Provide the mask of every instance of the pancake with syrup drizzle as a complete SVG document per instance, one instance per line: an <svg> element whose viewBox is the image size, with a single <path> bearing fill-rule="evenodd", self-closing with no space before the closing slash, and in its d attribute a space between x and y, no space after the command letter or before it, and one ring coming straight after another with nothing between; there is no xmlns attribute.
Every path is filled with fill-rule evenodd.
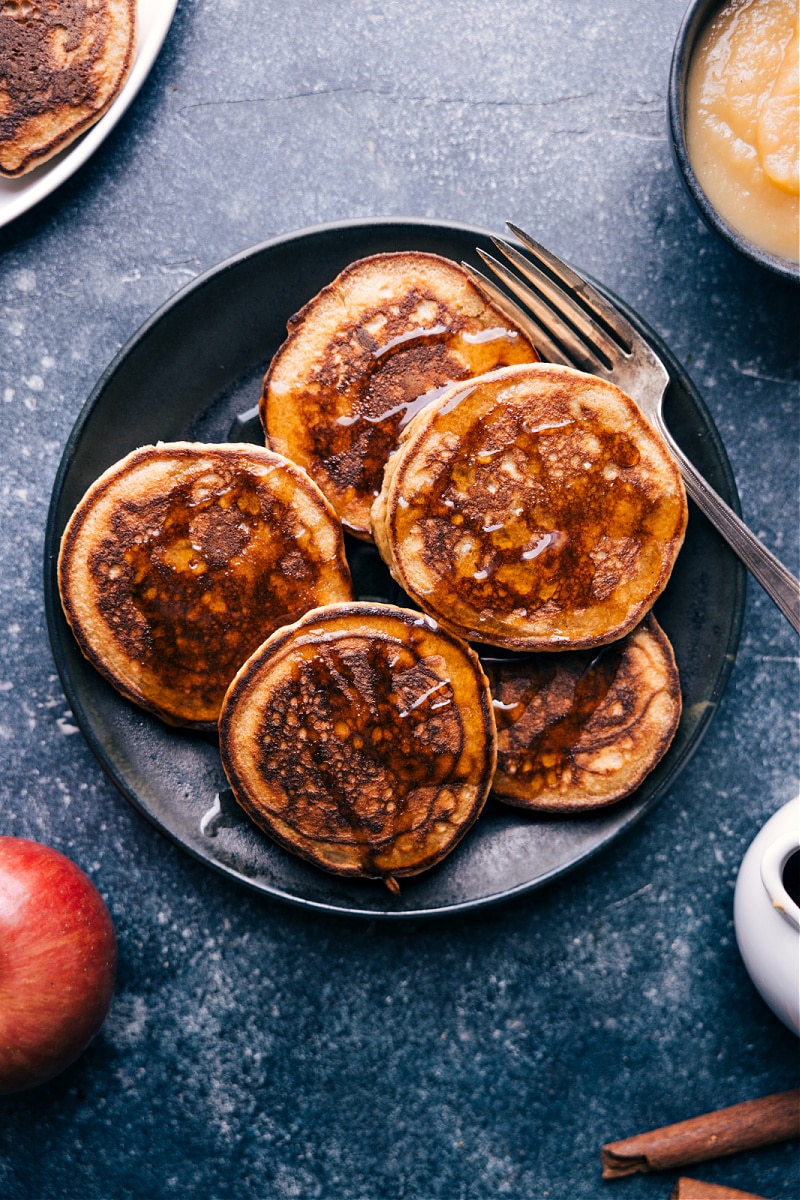
<svg viewBox="0 0 800 1200"><path fill-rule="evenodd" d="M376 545L399 585L444 627L466 639L517 650L579 649L601 645L621 637L635 627L665 587L684 537L688 507L680 474L664 442L644 418L633 400L612 384L574 370L540 363L503 369L449 389L413 418L386 469L382 491L372 511Z"/></svg>
<svg viewBox="0 0 800 1200"><path fill-rule="evenodd" d="M136 0L5 0L0 5L0 174L12 177L26 173L61 151L102 116L122 89L133 62L136 37Z"/></svg>
<svg viewBox="0 0 800 1200"><path fill-rule="evenodd" d="M485 299L458 264L433 254L411 252L378 254L353 263L288 322L289 337L276 354L264 379L260 409L268 445L305 467L334 506L348 531L369 541L371 534L370 509L381 485L385 464L409 418L447 384L515 363L536 361L539 357L524 332Z"/></svg>
<svg viewBox="0 0 800 1200"><path fill-rule="evenodd" d="M632 794L663 756L677 729L681 711L679 679L671 644L651 613L627 637L597 650L525 655L484 664L490 679L498 737L498 762L491 792L509 805L545 812L574 813L608 805Z"/></svg>
<svg viewBox="0 0 800 1200"><path fill-rule="evenodd" d="M495 731L488 682L473 651L418 612L381 604L353 603L322 607L272 635L239 671L226 696L219 723L221 757L235 797L252 819L286 849L334 874L381 879L395 892L397 878L423 872L446 856L476 819L488 794L495 763Z"/></svg>
<svg viewBox="0 0 800 1200"><path fill-rule="evenodd" d="M301 469L263 448L243 444L209 445L177 441L139 448L108 469L89 489L67 525L61 544L58 578L64 612L84 656L124 695L170 724L215 731L222 698L238 668L272 631L320 604L352 597L340 525L325 498Z"/></svg>

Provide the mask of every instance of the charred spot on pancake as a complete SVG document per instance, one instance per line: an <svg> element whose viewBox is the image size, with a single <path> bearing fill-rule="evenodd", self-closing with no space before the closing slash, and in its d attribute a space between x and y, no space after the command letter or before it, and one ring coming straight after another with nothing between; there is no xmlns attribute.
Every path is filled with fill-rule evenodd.
<svg viewBox="0 0 800 1200"><path fill-rule="evenodd" d="M684 535L687 512L682 480L667 449L631 400L611 384L569 369L536 364L500 370L451 388L413 419L386 470L382 492L372 511L377 546L399 584L431 615L462 637L508 648L545 650L598 645L616 639L635 626L665 586Z"/></svg>
<svg viewBox="0 0 800 1200"><path fill-rule="evenodd" d="M356 603L327 606L305 615L291 628L277 631L240 671L227 693L219 725L222 760L236 798L259 825L287 848L331 872L390 880L426 869L449 852L478 815L486 797L494 765L494 728L486 678L473 651L414 612L385 605Z"/></svg>
<svg viewBox="0 0 800 1200"><path fill-rule="evenodd" d="M408 420L447 385L504 364L536 361L537 355L524 333L483 299L459 265L434 255L411 252L373 256L354 263L289 321L289 337L273 359L264 381L260 412L269 444L305 467L326 494L349 529L360 537L370 537L370 506L380 489L385 464Z"/></svg>
<svg viewBox="0 0 800 1200"><path fill-rule="evenodd" d="M326 501L302 471L273 453L253 447L176 443L143 448L110 469L82 500L63 538L59 575L65 611L85 655L126 695L173 723L214 727L225 689L241 664L272 631L322 602L348 598L351 593L341 531Z"/></svg>
<svg viewBox="0 0 800 1200"><path fill-rule="evenodd" d="M571 813L599 807L621 800L634 791L666 752L677 728L681 710L680 686L671 645L651 613L638 628L622 640L591 651L525 655L485 664L490 680L498 738L498 759L492 794L509 804L538 811Z"/></svg>

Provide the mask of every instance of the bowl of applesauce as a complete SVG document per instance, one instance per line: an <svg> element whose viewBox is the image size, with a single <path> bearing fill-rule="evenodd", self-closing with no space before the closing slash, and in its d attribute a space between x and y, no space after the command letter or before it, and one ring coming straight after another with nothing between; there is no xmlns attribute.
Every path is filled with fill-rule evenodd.
<svg viewBox="0 0 800 1200"><path fill-rule="evenodd" d="M800 280L800 107L798 92L798 0L693 0L684 18L674 49L669 85L669 118L674 158L686 186L705 222L731 245L757 263L786 278Z"/></svg>

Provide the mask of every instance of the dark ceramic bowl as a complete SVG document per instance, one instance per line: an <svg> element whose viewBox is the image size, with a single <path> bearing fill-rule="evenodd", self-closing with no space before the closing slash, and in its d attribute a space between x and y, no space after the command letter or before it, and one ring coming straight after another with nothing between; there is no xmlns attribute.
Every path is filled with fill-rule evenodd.
<svg viewBox="0 0 800 1200"><path fill-rule="evenodd" d="M682 22L674 48L669 82L668 107L673 155L681 177L698 210L708 226L734 248L763 267L785 278L800 282L800 266L765 251L730 225L714 207L698 182L689 159L685 140L687 79L692 56L700 35L709 21L726 0L692 0Z"/></svg>

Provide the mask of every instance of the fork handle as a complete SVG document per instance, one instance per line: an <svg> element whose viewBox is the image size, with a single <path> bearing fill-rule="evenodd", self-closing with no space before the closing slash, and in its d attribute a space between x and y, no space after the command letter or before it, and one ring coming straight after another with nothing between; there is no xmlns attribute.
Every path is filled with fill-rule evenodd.
<svg viewBox="0 0 800 1200"><path fill-rule="evenodd" d="M766 547L711 487L685 456L662 423L660 429L677 461L683 477L687 492L758 581L792 625L800 634L800 583Z"/></svg>

